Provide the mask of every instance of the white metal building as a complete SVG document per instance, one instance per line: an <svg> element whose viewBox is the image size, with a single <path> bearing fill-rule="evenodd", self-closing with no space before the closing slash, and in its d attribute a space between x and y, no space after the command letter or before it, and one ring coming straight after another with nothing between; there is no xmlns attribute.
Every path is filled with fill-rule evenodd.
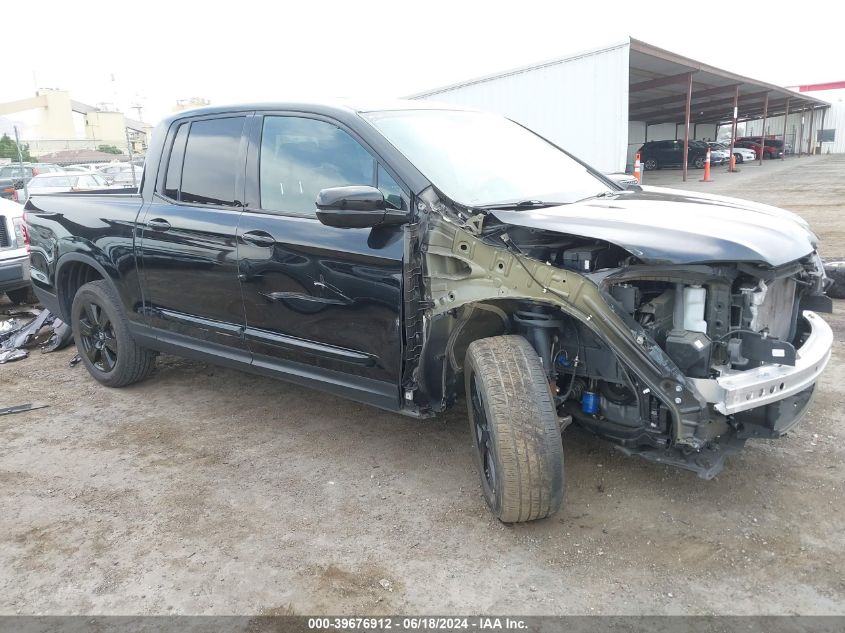
<svg viewBox="0 0 845 633"><path fill-rule="evenodd" d="M498 112L534 130L604 172L624 171L630 165L635 150L646 140L684 139L688 124L688 139L716 139L721 125L756 120L766 116L766 129L776 133L778 118L782 131L784 114L802 111L807 122L802 134L795 133L804 143L796 146L796 151L811 151L809 139L815 138L809 127L809 116L815 117L813 129L820 129L821 111L830 105L811 96L719 69L650 45L629 37L624 41L599 49L466 81L413 95L408 98L430 100ZM797 115L792 114L788 128Z"/></svg>
<svg viewBox="0 0 845 633"><path fill-rule="evenodd" d="M814 137L820 153L845 153L845 80L820 84L812 84L789 87L794 91L821 99L831 104L829 109L822 111L821 118L813 127L813 132L821 138ZM767 121L763 132L763 120L749 122L745 132L750 135L784 135L783 117ZM802 112L790 115L786 128L786 138L796 138L802 129ZM810 134L809 121L805 113L803 124L803 141L806 146Z"/></svg>

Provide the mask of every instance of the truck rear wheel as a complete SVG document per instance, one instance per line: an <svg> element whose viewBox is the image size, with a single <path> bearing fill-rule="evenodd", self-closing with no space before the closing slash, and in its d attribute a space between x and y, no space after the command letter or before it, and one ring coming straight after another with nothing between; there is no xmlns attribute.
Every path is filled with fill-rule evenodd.
<svg viewBox="0 0 845 633"><path fill-rule="evenodd" d="M106 386L121 387L137 382L148 376L153 367L155 356L153 352L138 345L132 336L115 290L107 281L100 280L81 285L74 298L71 310L71 323L74 340L83 363L94 378Z"/></svg>
<svg viewBox="0 0 845 633"><path fill-rule="evenodd" d="M539 357L528 341L520 336L498 336L475 341L468 347L464 369L469 423L475 450L475 461L480 473L485 500L495 515L505 523L528 521L551 516L561 507L564 489L563 452L559 422L547 379Z"/></svg>

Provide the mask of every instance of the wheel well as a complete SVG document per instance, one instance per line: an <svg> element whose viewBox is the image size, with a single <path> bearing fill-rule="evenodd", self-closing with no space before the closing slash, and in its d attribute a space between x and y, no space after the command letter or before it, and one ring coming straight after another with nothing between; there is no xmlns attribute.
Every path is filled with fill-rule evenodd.
<svg viewBox="0 0 845 633"><path fill-rule="evenodd" d="M491 299L465 305L439 316L432 321L426 346L423 355L422 382L434 409L441 410L450 404L460 392L464 359L469 345L475 340L512 333L525 336L514 320L516 313L532 307L559 313L557 306L536 301L505 299ZM533 346L536 341L528 340ZM567 320L573 317L563 316Z"/></svg>
<svg viewBox="0 0 845 633"><path fill-rule="evenodd" d="M57 284L58 297L65 316L69 318L74 297L79 288L89 282L98 280L104 278L94 266L84 262L74 261L67 264L61 267Z"/></svg>

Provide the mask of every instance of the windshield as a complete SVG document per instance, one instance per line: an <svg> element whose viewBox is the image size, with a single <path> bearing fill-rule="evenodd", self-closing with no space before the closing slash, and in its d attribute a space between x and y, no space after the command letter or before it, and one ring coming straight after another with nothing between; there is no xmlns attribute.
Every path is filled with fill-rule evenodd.
<svg viewBox="0 0 845 633"><path fill-rule="evenodd" d="M470 207L512 203L529 200L560 203L569 203L606 192L611 187L581 164L542 138L515 123L500 116L488 113L446 110L405 110L373 112L362 114L442 192L454 201Z"/></svg>

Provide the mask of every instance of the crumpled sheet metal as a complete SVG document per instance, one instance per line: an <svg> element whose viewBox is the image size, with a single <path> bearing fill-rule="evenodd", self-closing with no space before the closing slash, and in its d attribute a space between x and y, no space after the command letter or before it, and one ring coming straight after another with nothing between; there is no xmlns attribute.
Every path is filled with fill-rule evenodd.
<svg viewBox="0 0 845 633"><path fill-rule="evenodd" d="M22 359L28 357L29 354L28 351L21 349L10 349L0 351L0 364Z"/></svg>
<svg viewBox="0 0 845 633"><path fill-rule="evenodd" d="M21 323L22 319L11 319L1 323L13 323L13 325L0 328L0 364L27 357L28 353L25 348L41 345L42 352L51 352L67 346L72 340L71 328L60 319L45 309L28 321ZM45 326L50 328L45 331Z"/></svg>

